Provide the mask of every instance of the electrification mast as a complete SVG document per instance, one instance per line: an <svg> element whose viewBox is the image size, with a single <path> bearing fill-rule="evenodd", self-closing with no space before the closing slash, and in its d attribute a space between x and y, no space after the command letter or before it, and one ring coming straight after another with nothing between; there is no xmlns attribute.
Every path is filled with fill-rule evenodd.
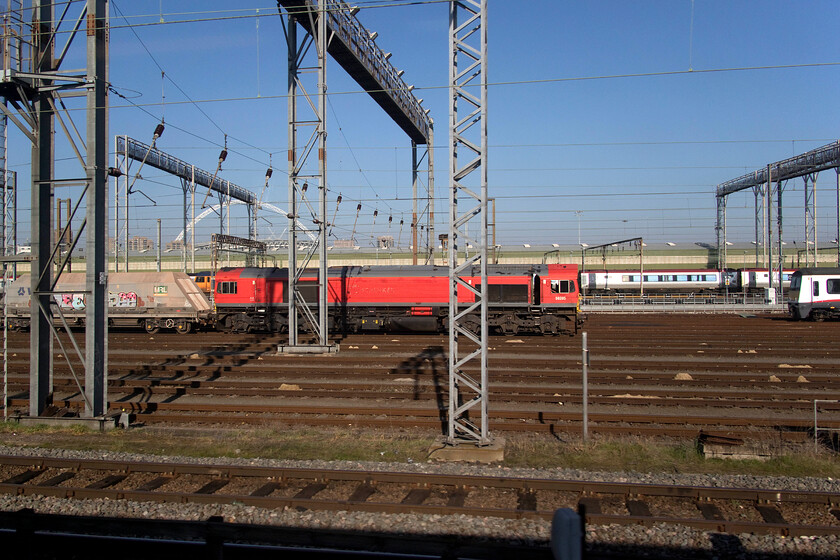
<svg viewBox="0 0 840 560"><path fill-rule="evenodd" d="M403 72L396 70L389 61L390 53L385 53L374 43L378 33L367 31L355 16L359 9L339 0L278 0L278 4L285 12L284 26L288 51L288 111L289 233L289 345L280 351L330 351L335 347L327 345L327 233L329 226L326 210L326 163L327 159L326 128L326 65L328 54L343 67L347 72L409 136L413 143L413 161L418 162L416 145L425 144L427 148L429 201L433 198L431 129L432 121L402 77ZM303 214L307 214L318 229L318 241L301 259L297 253L297 224ZM308 265L317 250L319 255L317 319L305 297L312 299L312 290L302 291L303 286L311 287L311 279L303 279ZM299 314L319 339L320 345L298 346ZM430 202L424 213L429 221L428 232L433 232L433 207ZM306 191L311 188L318 190L317 206L309 202ZM313 66L305 66L304 61L313 49L316 61ZM413 167L413 179L415 186L419 176L416 163ZM298 24L308 33L303 39L298 36ZM309 163L309 158L317 153L317 163ZM317 76L316 84L312 84L311 76ZM412 227L418 227L415 218ZM432 248L426 258L430 260Z"/></svg>
<svg viewBox="0 0 840 560"><path fill-rule="evenodd" d="M60 308L53 305L57 282L83 232L86 236L86 286L84 296L86 315L84 352L73 339L73 348L62 353L73 352L84 365L84 416L101 417L107 409L107 313L105 251L105 226L107 178L107 126L108 12L106 0L87 0L83 3L61 3L59 17L51 0L33 0L31 5L32 25L5 25L2 44L4 67L0 92L5 101L0 108L32 142L31 233L32 239L30 345L30 416L41 416L52 399L52 341L54 337L53 309L60 315ZM62 258L53 239L51 210L55 187L82 186L86 209L81 224L68 247L67 255ZM84 178L61 179L55 176L55 123L60 125L72 150L84 171ZM78 35L86 36L86 73L77 74L59 69ZM86 136L78 131L64 98L79 97L80 90L86 93ZM22 23L24 10L21 2L14 0L9 3L7 21ZM68 226L77 216L80 200L67 220ZM81 10L73 17L72 10L81 4Z"/></svg>
<svg viewBox="0 0 840 560"><path fill-rule="evenodd" d="M288 345L292 350L298 346L299 313L318 339L318 347L328 352L327 295L327 267L326 158L326 68L327 46L327 1L318 0L317 4L304 8L288 8L286 28L288 51L288 148L289 202L288 295L289 315L288 322L289 340ZM303 275L316 251L320 257L317 284L317 318L314 314L301 289ZM317 228L317 240L308 249L302 260L298 260L298 216L305 210L309 211ZM318 76L314 94L307 91L303 76L313 72ZM315 68L306 68L302 62L310 48L315 48L316 64ZM309 33L299 42L297 31L297 19L306 19ZM317 207L313 208L306 195L311 182L318 194ZM313 112L304 118L299 113L299 97ZM313 152L317 153L317 165L306 164ZM306 297L312 298L312 294L307 292Z"/></svg>
<svg viewBox="0 0 840 560"><path fill-rule="evenodd" d="M487 146L487 21L486 0L453 0L450 4L450 58L449 71L450 99L449 117L450 137L450 189L449 260L450 290L449 315L449 410L448 443L472 442L478 445L489 445L491 441L488 424L488 388L487 259L488 203ZM469 237L467 225L471 222L479 227L472 227L473 237ZM467 366L476 366L477 373L467 373ZM459 252L464 252L465 259L459 263ZM459 207L461 196L467 203Z"/></svg>

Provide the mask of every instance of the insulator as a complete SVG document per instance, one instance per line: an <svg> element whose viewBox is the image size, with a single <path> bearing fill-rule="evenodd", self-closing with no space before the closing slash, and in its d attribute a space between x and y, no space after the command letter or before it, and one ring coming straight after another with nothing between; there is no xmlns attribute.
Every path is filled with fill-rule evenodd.
<svg viewBox="0 0 840 560"><path fill-rule="evenodd" d="M156 126L153 137L156 139L161 137L163 133L165 128L162 122Z"/></svg>
<svg viewBox="0 0 840 560"><path fill-rule="evenodd" d="M340 195L338 195L337 200L337 205L341 203L342 200L342 196Z"/></svg>
<svg viewBox="0 0 840 560"><path fill-rule="evenodd" d="M361 210L362 209L362 205L360 202L357 206L357 212Z"/></svg>
<svg viewBox="0 0 840 560"><path fill-rule="evenodd" d="M400 222L400 226L403 226L404 222L401 218Z"/></svg>
<svg viewBox="0 0 840 560"><path fill-rule="evenodd" d="M302 187L302 192L305 193L307 191L308 187L308 183L305 182Z"/></svg>
<svg viewBox="0 0 840 560"><path fill-rule="evenodd" d="M219 163L221 163L225 161L227 156L227 151L228 150L224 149L220 152L219 159Z"/></svg>
<svg viewBox="0 0 840 560"><path fill-rule="evenodd" d="M393 221L393 217L391 216L389 216L389 221L388 219L389 224Z"/></svg>
<svg viewBox="0 0 840 560"><path fill-rule="evenodd" d="M378 210L374 210L373 217L374 215L374 219L378 214Z"/></svg>
<svg viewBox="0 0 840 560"><path fill-rule="evenodd" d="M268 168L265 175L266 179L272 178L271 177L273 173L273 169L272 168Z"/></svg>

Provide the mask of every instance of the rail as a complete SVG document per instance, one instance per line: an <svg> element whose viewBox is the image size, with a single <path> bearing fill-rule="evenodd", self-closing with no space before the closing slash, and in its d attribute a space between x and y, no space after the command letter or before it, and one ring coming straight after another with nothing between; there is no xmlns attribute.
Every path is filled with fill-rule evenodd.
<svg viewBox="0 0 840 560"><path fill-rule="evenodd" d="M840 494L832 492L597 481L500 476L460 475L408 472L268 467L237 464L207 464L10 456L0 456L6 478L0 482L0 493L22 496L46 496L62 499L90 499L207 504L235 504L266 509L303 509L315 511L349 511L391 514L463 515L515 519L552 519L557 507L583 508L586 522L595 525L628 524L649 526L665 523L729 533L748 532L789 536L816 535L840 535L840 527L823 521L834 515ZM734 502L742 507L751 505L758 513L752 520L736 514L727 519L723 505ZM622 501L627 512L607 511L606 505ZM675 504L663 508L661 501ZM692 506L678 507L687 500Z"/></svg>

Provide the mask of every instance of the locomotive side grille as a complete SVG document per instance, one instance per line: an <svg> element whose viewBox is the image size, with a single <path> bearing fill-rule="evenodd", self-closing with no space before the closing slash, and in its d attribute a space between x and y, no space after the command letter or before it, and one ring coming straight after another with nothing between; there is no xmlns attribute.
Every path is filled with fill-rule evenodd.
<svg viewBox="0 0 840 560"><path fill-rule="evenodd" d="M528 286L523 284L490 284L488 287L488 303L529 303L528 298Z"/></svg>

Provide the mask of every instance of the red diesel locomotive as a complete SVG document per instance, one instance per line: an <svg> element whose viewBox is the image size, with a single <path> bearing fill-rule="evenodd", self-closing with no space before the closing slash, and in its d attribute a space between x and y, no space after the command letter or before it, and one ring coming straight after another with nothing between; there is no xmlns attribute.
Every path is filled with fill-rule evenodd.
<svg viewBox="0 0 840 560"><path fill-rule="evenodd" d="M449 297L449 267L431 266L345 266L328 268L328 297L330 329L344 332L379 330L441 331L448 328ZM580 326L578 272L577 265L551 264L531 265L488 265L488 321L491 331L507 334L530 332L546 334L575 334ZM215 277L214 303L217 328L241 332L256 330L282 332L288 328L288 269L274 268L237 267L218 270ZM318 307L318 270L306 271L298 283L300 293L310 307ZM465 306L474 302L474 293L461 286L458 291L458 301ZM478 331L480 317L476 314L465 318L464 323ZM468 283L481 282L478 270Z"/></svg>

